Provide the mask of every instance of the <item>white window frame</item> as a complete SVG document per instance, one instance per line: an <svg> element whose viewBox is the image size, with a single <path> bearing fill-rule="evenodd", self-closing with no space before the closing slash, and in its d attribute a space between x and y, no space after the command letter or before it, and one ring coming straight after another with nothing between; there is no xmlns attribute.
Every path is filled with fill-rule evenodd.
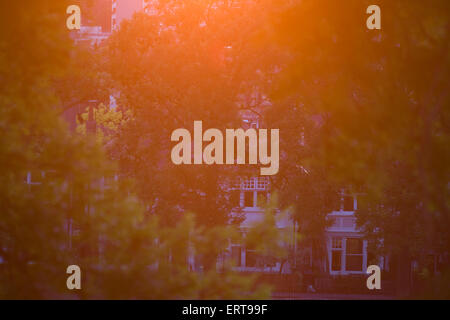
<svg viewBox="0 0 450 320"><path fill-rule="evenodd" d="M329 237L328 244L329 269L330 275L338 275L361 274L365 274L367 269L367 240L363 239L360 235L333 235ZM351 254L357 256L362 255L362 266L361 271L353 271L347 270L346 262L347 254L347 238L357 238L362 240L362 254ZM332 262L333 251L341 251L341 270L333 270L332 267L333 260ZM341 239L342 248L338 248L334 247L333 239Z"/></svg>

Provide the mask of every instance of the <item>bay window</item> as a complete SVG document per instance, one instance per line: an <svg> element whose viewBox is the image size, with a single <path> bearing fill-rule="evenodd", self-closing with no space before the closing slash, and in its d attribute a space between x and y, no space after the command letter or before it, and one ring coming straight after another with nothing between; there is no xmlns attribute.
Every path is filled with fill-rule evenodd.
<svg viewBox="0 0 450 320"><path fill-rule="evenodd" d="M364 272L365 264L367 264L364 239L355 237L332 237L329 249L330 265L330 269L331 273L357 273Z"/></svg>

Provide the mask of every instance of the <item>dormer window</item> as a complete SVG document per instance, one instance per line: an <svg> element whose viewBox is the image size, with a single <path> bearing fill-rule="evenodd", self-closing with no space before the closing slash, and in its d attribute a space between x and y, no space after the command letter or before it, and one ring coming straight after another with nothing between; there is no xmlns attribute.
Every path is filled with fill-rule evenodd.
<svg viewBox="0 0 450 320"><path fill-rule="evenodd" d="M250 208L254 208L258 207L261 208L265 207L269 198L269 186L270 180L266 177L255 177L251 178L243 179L240 182L235 184L233 188L240 194L232 195L232 199L233 207L237 201L238 197L243 202L238 202L244 207Z"/></svg>

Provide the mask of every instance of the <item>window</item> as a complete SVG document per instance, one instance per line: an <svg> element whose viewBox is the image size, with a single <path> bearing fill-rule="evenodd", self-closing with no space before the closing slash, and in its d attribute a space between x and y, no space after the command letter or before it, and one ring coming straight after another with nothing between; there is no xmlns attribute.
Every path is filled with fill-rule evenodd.
<svg viewBox="0 0 450 320"><path fill-rule="evenodd" d="M263 208L267 206L267 201L268 197L267 196L267 192L258 192L257 195L257 199L258 203L257 206L261 208Z"/></svg>
<svg viewBox="0 0 450 320"><path fill-rule="evenodd" d="M241 182L233 184L235 188L239 188L243 193L244 200L243 207L265 207L267 200L269 196L269 192L270 180L266 177L253 177L251 178L246 178L239 181Z"/></svg>
<svg viewBox="0 0 450 320"><path fill-rule="evenodd" d="M249 179L245 179L243 182L243 188L247 190L254 189L256 188L255 181L254 177Z"/></svg>
<svg viewBox="0 0 450 320"><path fill-rule="evenodd" d="M36 188L39 188L40 184L41 186L45 179L45 173L44 171L36 170L32 170L34 171L29 171L26 176L26 183L28 186L30 191L36 190Z"/></svg>
<svg viewBox="0 0 450 320"><path fill-rule="evenodd" d="M334 271L341 271L342 261L342 253L343 249L342 244L342 238L332 238L331 265L331 270Z"/></svg>
<svg viewBox="0 0 450 320"><path fill-rule="evenodd" d="M362 240L358 238L347 238L346 242L347 248L346 247L347 254L362 254Z"/></svg>
<svg viewBox="0 0 450 320"><path fill-rule="evenodd" d="M43 171L38 170L35 170L27 172L26 181L27 184L30 185L41 185L45 177L45 172Z"/></svg>
<svg viewBox="0 0 450 320"><path fill-rule="evenodd" d="M337 251L338 250L333 250L332 253L332 271L340 271L341 269L341 258L342 254L341 250Z"/></svg>
<svg viewBox="0 0 450 320"><path fill-rule="evenodd" d="M349 272L363 272L363 268L364 254L363 247L364 241L360 238L343 238L333 237L331 245L331 271L334 272L344 271Z"/></svg>
<svg viewBox="0 0 450 320"><path fill-rule="evenodd" d="M257 180L256 185L257 189L268 190L269 185L270 181L269 178L265 177L259 177L255 179Z"/></svg>
<svg viewBox="0 0 450 320"><path fill-rule="evenodd" d="M254 201L253 196L254 198L254 192L252 191L248 191L244 192L244 207L253 207L254 205Z"/></svg>
<svg viewBox="0 0 450 320"><path fill-rule="evenodd" d="M342 249L342 239L340 238L332 238L332 248L335 249Z"/></svg>
<svg viewBox="0 0 450 320"><path fill-rule="evenodd" d="M241 185L244 190L268 190L270 182L269 178L265 177L255 177L251 178L243 179Z"/></svg>
<svg viewBox="0 0 450 320"><path fill-rule="evenodd" d="M346 270L349 271L362 271L363 259L363 243L362 239L356 238L347 238L346 241Z"/></svg>
<svg viewBox="0 0 450 320"><path fill-rule="evenodd" d="M247 250L246 253L246 257L245 261L246 267L256 267L257 265L258 256L255 251L251 250Z"/></svg>
<svg viewBox="0 0 450 320"><path fill-rule="evenodd" d="M241 247L239 246L233 246L232 249L231 254L232 258L236 264L236 266L241 266Z"/></svg>

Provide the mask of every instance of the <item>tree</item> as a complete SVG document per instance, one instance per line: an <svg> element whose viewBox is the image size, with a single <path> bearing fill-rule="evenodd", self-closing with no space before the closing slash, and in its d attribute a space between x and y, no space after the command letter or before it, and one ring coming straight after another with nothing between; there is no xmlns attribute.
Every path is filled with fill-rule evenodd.
<svg viewBox="0 0 450 320"><path fill-rule="evenodd" d="M100 144L93 137L71 133L60 118L59 77L76 76L62 72L69 65L78 61L71 61L69 40L65 24L65 9L69 3L62 1L42 1L31 4L24 11L20 3L1 4L0 102L1 126L0 149L0 203L2 210L0 225L0 297L11 299L22 298L165 298L213 298L268 297L266 287L256 286L252 279L233 272L231 263L224 264L220 273L213 267L201 273L190 272L187 260L190 250L200 250L204 256L218 256L227 246L236 233L232 227L220 226L205 228L191 215L184 213L180 220L170 225L161 222L162 216L149 214L136 194L131 180L114 178L117 172L115 164L109 160ZM66 287L66 267L75 263L82 269L82 290L69 292Z"/></svg>
<svg viewBox="0 0 450 320"><path fill-rule="evenodd" d="M356 213L360 223L371 237L383 238L383 249L400 257L398 275L402 274L408 279L410 259L420 260L426 252L445 254L449 250L448 187L449 175L448 120L449 50L449 5L447 1L434 1L425 7L418 1L379 1L382 19L381 30L369 30L365 27L366 9L371 3L367 1L348 1L344 4L325 0L321 1L294 1L286 10L274 15L273 24L276 40L290 50L292 59L277 87L276 95L283 98L290 97L302 104L309 113L323 115L322 127L329 131L321 140L314 157L317 164L331 170L329 176L335 178L337 182L352 185L354 191L364 190L366 195L362 208ZM407 294L409 283L398 283L398 289L407 289L399 294ZM299 118L291 117L286 119L293 127Z"/></svg>
<svg viewBox="0 0 450 320"><path fill-rule="evenodd" d="M281 134L280 150L284 150L280 165L280 171L273 181L274 188L280 191L281 205L290 206L293 219L298 226L298 231L301 235L299 239L299 249L297 255L304 253L303 249L311 248L312 271L300 267L302 273L309 271L315 274L323 272L323 257L327 257L325 231L331 221L327 218L328 214L339 207L339 200L338 193L341 186L329 176L332 171L329 167L318 164L316 160L318 149L327 133L326 128L322 126L322 118L309 110L302 104L298 104L289 97L285 100L278 99L264 115L270 127L280 128Z"/></svg>
<svg viewBox="0 0 450 320"><path fill-rule="evenodd" d="M132 110L135 121L130 122L123 129L115 147L120 150L119 163L123 174L137 179L139 197L154 206L150 210L160 215L165 223L172 224L187 210L199 215L199 223L209 226L228 223L232 209L226 187L241 171L235 167L221 166L200 167L196 166L175 166L170 161L171 142L170 137L173 130L181 127L192 130L194 120L202 120L205 128L228 128L241 127L240 109L252 107L241 102L253 94L256 85L263 86L263 71L270 67L267 58L276 51L261 47L258 43L259 28L264 15L257 5L249 3L235 8L230 2L166 1L158 9L160 14L156 16L137 14L129 21L124 21L119 30L112 35L107 47L107 72L111 75L116 91L120 92L119 107L128 110Z"/></svg>

